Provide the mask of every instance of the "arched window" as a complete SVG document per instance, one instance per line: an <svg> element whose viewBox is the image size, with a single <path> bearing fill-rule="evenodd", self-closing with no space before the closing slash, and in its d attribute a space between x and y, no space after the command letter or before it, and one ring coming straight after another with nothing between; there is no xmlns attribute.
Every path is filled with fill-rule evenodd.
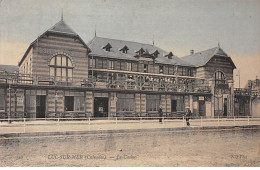
<svg viewBox="0 0 260 170"><path fill-rule="evenodd" d="M55 80L60 81L72 81L72 79L73 69L71 60L67 56L60 54L61 55L57 55L52 58L49 65L50 69L50 76L55 78Z"/></svg>
<svg viewBox="0 0 260 170"><path fill-rule="evenodd" d="M223 73L224 72L218 71L216 72L215 73L215 83L216 85L221 84L225 84L226 82L225 77Z"/></svg>

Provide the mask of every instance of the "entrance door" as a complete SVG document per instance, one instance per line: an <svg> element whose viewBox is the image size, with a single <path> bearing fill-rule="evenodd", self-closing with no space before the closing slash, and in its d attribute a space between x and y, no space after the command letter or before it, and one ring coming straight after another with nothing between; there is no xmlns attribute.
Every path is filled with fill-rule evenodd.
<svg viewBox="0 0 260 170"><path fill-rule="evenodd" d="M177 110L177 101L175 100L171 100L171 112L176 112Z"/></svg>
<svg viewBox="0 0 260 170"><path fill-rule="evenodd" d="M107 117L108 115L108 98L100 97L95 97L94 100L94 117Z"/></svg>
<svg viewBox="0 0 260 170"><path fill-rule="evenodd" d="M227 98L224 98L224 111L223 116L227 116Z"/></svg>
<svg viewBox="0 0 260 170"><path fill-rule="evenodd" d="M37 97L36 95L36 118L45 118L46 101L46 96L42 95L38 95Z"/></svg>
<svg viewBox="0 0 260 170"><path fill-rule="evenodd" d="M199 115L201 116L205 116L205 109L206 111L205 105L205 101L199 101Z"/></svg>

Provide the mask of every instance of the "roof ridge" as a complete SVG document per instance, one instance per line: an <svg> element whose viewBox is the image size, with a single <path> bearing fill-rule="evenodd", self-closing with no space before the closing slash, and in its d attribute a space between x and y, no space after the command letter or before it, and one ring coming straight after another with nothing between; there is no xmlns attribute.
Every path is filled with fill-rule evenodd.
<svg viewBox="0 0 260 170"><path fill-rule="evenodd" d="M157 46L150 44L146 43L142 43L134 41L124 40L120 39L110 38L103 37L95 36L91 41L95 39L96 38L108 39L109 40L123 41L127 42L140 44L145 45L153 46L157 48L159 48ZM164 51L166 51L160 48L158 49L160 49Z"/></svg>
<svg viewBox="0 0 260 170"><path fill-rule="evenodd" d="M63 19L58 22L53 26L46 31L58 32L72 34L79 35L66 23ZM58 25L60 24L64 24L67 28L68 26L69 31L73 32L72 33L60 31L52 30Z"/></svg>
<svg viewBox="0 0 260 170"><path fill-rule="evenodd" d="M215 49L220 48L221 47L215 47L208 49L196 52L196 53L184 56L181 57L181 58L190 56L203 52ZM214 52L215 55L216 51L216 49Z"/></svg>

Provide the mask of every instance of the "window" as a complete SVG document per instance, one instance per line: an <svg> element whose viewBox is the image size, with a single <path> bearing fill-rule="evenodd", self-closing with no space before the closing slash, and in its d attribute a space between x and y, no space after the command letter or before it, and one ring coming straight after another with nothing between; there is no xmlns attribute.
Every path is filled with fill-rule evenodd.
<svg viewBox="0 0 260 170"><path fill-rule="evenodd" d="M114 67L114 61L109 61L109 69L112 69L113 71Z"/></svg>
<svg viewBox="0 0 260 170"><path fill-rule="evenodd" d="M165 74L169 74L169 66L165 66L165 71L164 69Z"/></svg>
<svg viewBox="0 0 260 170"><path fill-rule="evenodd" d="M135 101L134 94L117 94L117 102L116 106L117 112L124 111L133 111L131 112L135 111Z"/></svg>
<svg viewBox="0 0 260 170"><path fill-rule="evenodd" d="M148 73L148 64L144 64L144 72L147 73Z"/></svg>
<svg viewBox="0 0 260 170"><path fill-rule="evenodd" d="M127 71L132 71L132 63L129 63L128 61L127 66Z"/></svg>
<svg viewBox="0 0 260 170"><path fill-rule="evenodd" d="M50 76L52 76L58 81L71 81L72 79L73 69L71 61L68 56L62 55L58 55L54 57L53 57L50 62Z"/></svg>
<svg viewBox="0 0 260 170"><path fill-rule="evenodd" d="M189 76L192 76L192 69L188 68L187 70L187 74L185 75Z"/></svg>
<svg viewBox="0 0 260 170"><path fill-rule="evenodd" d="M36 106L35 108L36 104L36 90L26 90L26 94L25 98L26 102L26 106L25 107L27 108L25 108L27 112L36 112Z"/></svg>
<svg viewBox="0 0 260 170"><path fill-rule="evenodd" d="M5 99L6 101L5 96L5 89L0 89L0 111L5 111Z"/></svg>
<svg viewBox="0 0 260 170"><path fill-rule="evenodd" d="M159 66L159 72L160 74L164 72L163 66Z"/></svg>
<svg viewBox="0 0 260 170"><path fill-rule="evenodd" d="M96 68L101 69L107 69L107 60L101 59L96 59Z"/></svg>
<svg viewBox="0 0 260 170"><path fill-rule="evenodd" d="M142 48L135 53L139 55L145 54L143 53L145 52L143 48Z"/></svg>
<svg viewBox="0 0 260 170"><path fill-rule="evenodd" d="M112 47L109 43L107 45L102 48L109 52Z"/></svg>
<svg viewBox="0 0 260 170"><path fill-rule="evenodd" d="M120 70L126 70L126 62L125 61L121 61L120 64Z"/></svg>
<svg viewBox="0 0 260 170"><path fill-rule="evenodd" d="M218 84L225 84L226 83L224 74L222 73L224 72L218 71L216 72L215 73L215 82L216 86Z"/></svg>
<svg viewBox="0 0 260 170"><path fill-rule="evenodd" d="M147 95L146 98L146 110L149 111L158 111L160 106L160 95Z"/></svg>
<svg viewBox="0 0 260 170"><path fill-rule="evenodd" d="M85 103L84 96L84 92L75 92L65 91L65 111L84 111L85 109Z"/></svg>
<svg viewBox="0 0 260 170"><path fill-rule="evenodd" d="M89 61L89 67L92 68L96 68L96 59L92 58L90 58Z"/></svg>
<svg viewBox="0 0 260 170"><path fill-rule="evenodd" d="M28 61L26 64L26 74L28 74Z"/></svg>
<svg viewBox="0 0 260 170"><path fill-rule="evenodd" d="M157 50L153 53L152 54L153 56L157 58L159 54L160 54L158 50Z"/></svg>
<svg viewBox="0 0 260 170"><path fill-rule="evenodd" d="M125 46L121 49L119 50L123 52L122 53L128 54L127 53L127 51L130 49L126 46Z"/></svg>

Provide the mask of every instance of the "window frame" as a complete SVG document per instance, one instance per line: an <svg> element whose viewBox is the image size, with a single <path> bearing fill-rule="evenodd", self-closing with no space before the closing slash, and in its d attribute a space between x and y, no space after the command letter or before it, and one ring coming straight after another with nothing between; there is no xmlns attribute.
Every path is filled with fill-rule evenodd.
<svg viewBox="0 0 260 170"><path fill-rule="evenodd" d="M146 95L146 111L149 112L154 112L159 110L161 102L161 96L159 95L152 95L148 94L150 95Z"/></svg>
<svg viewBox="0 0 260 170"><path fill-rule="evenodd" d="M148 67L149 65L145 63L144 64L143 71L144 73L148 73Z"/></svg>
<svg viewBox="0 0 260 170"><path fill-rule="evenodd" d="M64 82L68 82L73 79L73 65L71 59L67 56L63 54L59 54L52 57L49 63L49 75L55 79L56 80ZM64 60L63 59L64 57L66 61L65 65L63 65ZM53 74L53 76L51 72L52 67L54 69ZM52 61L54 60L54 62L52 65ZM64 72L66 76L63 76ZM59 61L60 61L60 63L56 63ZM71 71L71 76L69 75L70 73ZM64 71L65 69L65 73Z"/></svg>
<svg viewBox="0 0 260 170"><path fill-rule="evenodd" d="M6 110L6 89L2 88L0 88L0 99L3 103L3 110L0 106L0 112L5 112Z"/></svg>
<svg viewBox="0 0 260 170"><path fill-rule="evenodd" d="M118 93L117 95L116 112L135 112L136 108L135 101L135 96L134 94L122 93Z"/></svg>
<svg viewBox="0 0 260 170"><path fill-rule="evenodd" d="M214 74L215 85L226 84L226 80L225 75L222 71L216 71Z"/></svg>

